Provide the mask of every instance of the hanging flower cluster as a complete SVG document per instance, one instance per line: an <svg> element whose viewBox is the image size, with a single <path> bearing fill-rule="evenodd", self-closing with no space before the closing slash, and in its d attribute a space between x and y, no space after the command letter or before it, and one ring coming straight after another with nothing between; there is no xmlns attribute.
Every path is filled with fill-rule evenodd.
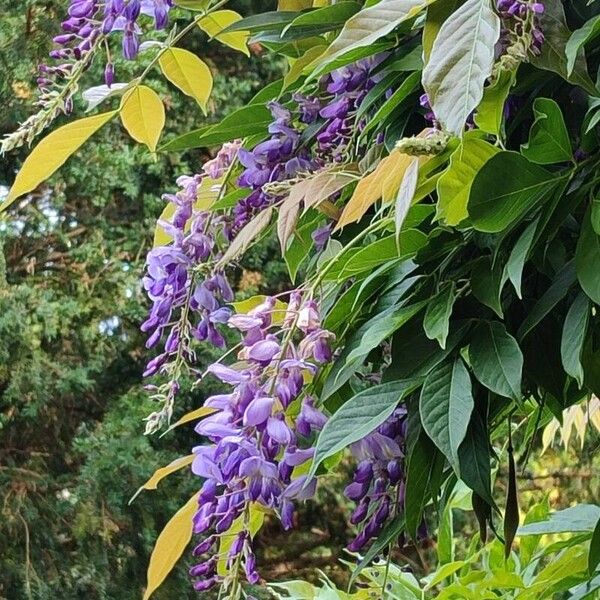
<svg viewBox="0 0 600 600"><path fill-rule="evenodd" d="M404 464L407 427L407 413L405 407L400 407L375 431L351 446L351 451L358 464L351 483L347 486L344 492L349 499L356 502L357 506L351 517L351 523L358 526L359 532L347 549L356 552L362 551L372 538L377 536L389 518L402 513L404 508L404 485L405 475Z"/></svg>
<svg viewBox="0 0 600 600"><path fill-rule="evenodd" d="M253 189L248 197L240 201L233 211L233 220L229 234L230 239L257 213L279 200L283 195L276 193L276 182L288 181L316 171L329 163L342 161L349 158L351 140L357 124L361 130L366 122L356 123L356 113L369 90L376 84L381 77L373 72L387 55L383 53L340 68L321 78L318 85L320 93L316 95L293 94L294 113L298 115L299 124L295 124L293 111L275 101L268 104L274 119L268 129L271 137L251 150L240 150L240 161L245 168L238 181L240 186ZM315 147L309 150L301 137L307 125L318 125Z"/></svg>
<svg viewBox="0 0 600 600"><path fill-rule="evenodd" d="M211 444L196 447L192 471L204 479L199 499L199 508L194 519L194 532L205 537L194 550L194 555L203 557L203 562L191 569L191 575L199 579L194 583L196 590L207 590L220 582L226 587L235 585L241 567L249 583L257 583L259 577L247 527L237 534L228 552L229 579L223 580L217 575L218 556L216 550L220 536L226 533L237 519L248 520L250 505L256 503L276 512L286 529L293 525L294 501L304 500L314 496L316 480L308 482L305 476L293 477L294 469L312 459L313 450L308 442L311 435L322 428L327 420L304 392L305 381L315 375L321 365L331 360L330 343L334 335L323 329L318 307L313 300L304 300L299 292L292 292L281 327L274 324L277 314L275 298L269 298L247 314L236 314L229 319L228 325L240 333L242 340L238 358L240 362L232 367L217 363L210 366L207 371L232 387L231 392L208 398L204 405L219 411L200 422L195 431L210 440ZM295 401L300 401L300 411L293 424L289 419L288 410Z"/></svg>
<svg viewBox="0 0 600 600"><path fill-rule="evenodd" d="M533 2L525 0L497 0L497 9L503 21L503 25L499 45L502 54L497 68L501 70L514 70L520 62L528 61L530 53L536 56L540 55L545 38L540 26L540 16L546 11L543 2Z"/></svg>
<svg viewBox="0 0 600 600"><path fill-rule="evenodd" d="M300 173L313 171L318 166L310 157L308 150L300 148L300 131L293 123L292 113L282 105L273 101L268 105L274 119L267 129L271 135L269 139L259 144L250 151L241 148L239 155L240 161L245 168L238 181L239 186L252 189L249 196L240 201L233 209L233 219L227 235L231 239L251 219L253 215L274 203L279 197L264 189L267 184L292 179Z"/></svg>
<svg viewBox="0 0 600 600"><path fill-rule="evenodd" d="M163 343L163 351L148 363L144 376L149 377L158 373L168 376L168 382L157 388L151 387L155 392L155 399L163 401L165 409L148 417L147 433L153 431L164 421L170 419L174 397L179 390L179 381L184 366L194 364L195 358L191 343L192 339L209 342L220 349L226 342L217 328L228 321L232 311L224 305L233 300L233 292L223 272L214 266L221 254L217 242L224 223L207 211L199 211L194 208L202 184L207 180L217 183L225 174L235 159L239 150L239 141L224 145L214 160L205 164L201 174L181 177L177 181L181 189L176 193L163 196L174 208L171 220L158 222L173 239L173 243L152 249L147 256L147 273L143 281L145 290L152 302L150 313L141 330L149 334L146 346L151 349Z"/></svg>
<svg viewBox="0 0 600 600"><path fill-rule="evenodd" d="M117 31L122 31L122 52L126 59L133 59L137 56L139 49L141 29L137 22L141 14L153 17L155 30L165 29L168 22L168 15L173 0L72 0L68 9L68 17L62 24L63 33L54 38L54 42L61 47L51 51L50 58L69 62L56 66L41 65L39 83L41 93L40 102L43 106L53 99L56 87L60 86L62 80L74 70L75 63L84 59L96 46L102 37ZM114 78L114 69L109 57L105 72L106 83L110 86Z"/></svg>

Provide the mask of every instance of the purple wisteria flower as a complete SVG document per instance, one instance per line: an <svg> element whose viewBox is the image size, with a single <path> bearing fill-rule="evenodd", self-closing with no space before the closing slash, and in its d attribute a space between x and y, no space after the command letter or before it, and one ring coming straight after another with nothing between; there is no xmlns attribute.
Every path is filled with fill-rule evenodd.
<svg viewBox="0 0 600 600"><path fill-rule="evenodd" d="M243 347L238 354L239 362L232 366L215 363L207 371L232 388L230 392L208 398L204 405L219 410L196 425L196 432L208 440L210 444L196 447L192 471L205 480L200 493L199 508L194 518L194 532L204 537L194 550L194 555L203 557L203 561L189 572L197 579L194 585L197 590L206 590L220 583L226 588L238 575L234 567L240 565L248 582L255 583L259 581L251 540L246 530L237 535L227 555L230 579L217 576L215 554L219 537L227 532L236 520L248 518L250 507L253 502L276 512L286 530L293 526L294 503L311 498L315 494L316 480L307 482L305 476L294 476L294 470L313 458L314 449L310 447L309 438L325 424L327 420L304 390L306 377L315 375L320 365L332 358L329 348L333 335L322 328L319 307L311 300L304 301L296 291L291 296L282 326L273 326L275 299L269 298L245 315L232 315L228 325L240 333ZM299 403L300 413L294 425L288 415L288 410L294 401Z"/></svg>
<svg viewBox="0 0 600 600"><path fill-rule="evenodd" d="M152 18L155 30L164 29L168 23L168 14L173 4L172 0L71 0L67 11L68 17L62 24L62 33L54 37L53 41L58 47L49 52L51 58L61 62L57 65L39 65L38 85L40 89L39 103L43 106L54 98L63 80L71 76L77 62L87 60L103 35L107 36L114 32L122 32L122 52L125 58L133 59L138 55L142 30L138 23L142 14ZM114 81L114 65L109 61L105 69L105 81L109 87ZM69 98L65 107L66 112L70 112L71 102Z"/></svg>
<svg viewBox="0 0 600 600"><path fill-rule="evenodd" d="M191 345L193 339L210 342L214 347L223 348L225 341L219 329L231 317L231 309L225 306L235 298L224 272L214 267L221 254L216 242L224 223L207 212L194 209L204 179L219 180L235 159L240 142L234 142L223 147L214 160L207 162L201 174L181 177L177 180L180 190L174 194L167 194L163 197L174 207L170 221L159 221L159 225L173 238L172 243L152 249L147 256L147 271L142 283L152 303L149 315L140 328L149 336L146 343L147 349L162 345L162 352L148 363L143 376L149 377L159 373L168 375L170 383L162 385L155 397L164 399L166 412L155 413L149 417L148 428L153 431L164 420L170 419L173 399L179 389L179 380L183 366L195 362L195 357Z"/></svg>
<svg viewBox="0 0 600 600"><path fill-rule="evenodd" d="M268 130L271 135L269 139L259 144L250 151L245 149L240 150L239 157L244 169L238 181L239 186L252 189L251 193L234 207L232 221L228 231L228 236L231 240L239 230L257 213L273 204L279 197L268 192L263 189L266 184L292 179L299 174L313 171L319 166L311 159L307 149L300 149L300 131L294 126L291 112L282 105L272 101L269 105L274 120L269 126Z"/></svg>
<svg viewBox="0 0 600 600"><path fill-rule="evenodd" d="M528 51L535 55L540 55L545 38L540 26L540 17L545 11L545 6L543 2L524 0L497 0L497 10L503 21L503 26L498 47L500 54L507 54L519 59L526 60Z"/></svg>
<svg viewBox="0 0 600 600"><path fill-rule="evenodd" d="M357 535L348 546L349 551L361 552L371 539L375 538L390 518L402 513L404 508L405 455L406 445L407 413L405 407L399 407L377 430L351 446L352 455L357 459L357 465L352 482L346 488L344 492L346 496L357 504L350 520L359 530Z"/></svg>

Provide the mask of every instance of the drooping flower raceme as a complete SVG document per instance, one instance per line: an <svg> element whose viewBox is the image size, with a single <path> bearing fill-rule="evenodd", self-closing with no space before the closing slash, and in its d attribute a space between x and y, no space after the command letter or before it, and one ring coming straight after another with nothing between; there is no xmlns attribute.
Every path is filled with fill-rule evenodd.
<svg viewBox="0 0 600 600"><path fill-rule="evenodd" d="M167 376L168 382L155 389L155 398L164 402L164 409L149 416L147 432L152 432L171 417L173 400L179 389L179 381L183 368L196 362L191 340L206 341L219 348L224 346L224 339L219 330L229 319L232 311L225 305L233 300L233 292L223 271L215 267L221 254L217 242L223 227L223 222L206 211L194 209L201 187L207 183L217 185L234 160L239 149L239 141L224 146L215 159L205 165L201 174L178 178L180 190L176 193L163 196L173 208L171 220L159 223L173 239L172 243L152 249L147 256L147 273L142 283L152 303L151 311L141 329L149 335L146 345L149 349L162 345L162 352L148 363L144 375L149 377L159 373Z"/></svg>
<svg viewBox="0 0 600 600"><path fill-rule="evenodd" d="M304 299L295 291L291 297L281 326L274 324L278 316L275 299L269 298L247 314L235 314L229 320L229 326L241 333L242 347L238 354L239 362L231 367L216 362L207 371L232 388L229 392L209 398L204 404L219 411L200 422L195 429L197 433L209 440L209 444L196 447L192 471L204 479L199 500L199 508L194 519L194 533L204 536L193 552L204 561L190 570L197 590L206 590L221 582L230 591L237 585L239 573L243 571L248 582L256 583L259 579L247 525L253 502L275 512L286 529L293 526L294 502L310 498L314 494L316 481L307 482L304 476L294 476L294 470L311 459L314 454L308 439L325 424L326 418L314 405L313 399L305 393L305 381L315 375L322 364L331 360L330 344L334 335L321 328L319 309L313 301ZM220 537L228 531L237 519L246 524L235 538L228 552L227 560L230 573L225 580L218 576L216 555ZM299 413L294 422L290 421L289 410L293 403Z"/></svg>
<svg viewBox="0 0 600 600"><path fill-rule="evenodd" d="M402 514L404 510L404 494L407 415L405 407L399 407L377 430L351 446L352 453L358 463L352 481L345 489L345 495L357 505L351 517L352 524L357 525L359 530L358 534L347 547L352 551L360 552L378 535L389 519Z"/></svg>

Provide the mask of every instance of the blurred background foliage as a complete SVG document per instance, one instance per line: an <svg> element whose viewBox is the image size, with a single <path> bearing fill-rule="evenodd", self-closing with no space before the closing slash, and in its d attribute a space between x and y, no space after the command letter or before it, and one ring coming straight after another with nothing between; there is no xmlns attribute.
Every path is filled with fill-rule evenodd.
<svg viewBox="0 0 600 600"><path fill-rule="evenodd" d="M209 152L153 157L131 142L117 124L112 124L101 132L39 192L13 208L7 220L0 223L0 565L0 598L11 600L49 599L126 600L141 597L149 554L161 528L192 492L193 481L181 472L162 482L157 491L142 493L131 506L127 502L157 467L188 453L196 442L191 426L162 437L143 437L143 418L154 409L142 388L141 372L146 355L138 328L147 308L139 286L145 254L150 246L155 222L162 209L161 193L174 190L176 176L197 170ZM34 109L36 65L44 60L66 4L56 0L0 1L0 106L0 133L9 132ZM300 516L301 529L284 535L277 525L267 526L258 541L264 576L270 580L311 577L318 567L338 582L346 577L338 562L348 535L338 480L321 486L316 504L306 507ZM541 456L533 454L521 479L523 509L548 496L554 508L574 502L600 502L598 482L600 435L590 425L583 450L572 440L567 451L557 445ZM278 77L285 66L254 48L250 59L205 42L198 35L185 42L212 64L216 84L210 118L215 119L248 101L263 84ZM240 295L278 291L287 285L287 275L276 245L267 241L246 258L237 278ZM203 120L192 101L179 95L158 78L149 81L165 101L171 133L198 128ZM157 599L194 598L183 564L156 594ZM433 566L431 544L397 558L425 575ZM0 167L0 187L9 185L27 149L3 158ZM263 0L244 0L230 6L245 14L269 8ZM454 523L466 548L476 526L462 516ZM197 392L180 397L179 415L200 405L203 397ZM135 72L131 63L117 62L117 80L125 81ZM88 85L98 85L102 77L98 67L89 72Z"/></svg>

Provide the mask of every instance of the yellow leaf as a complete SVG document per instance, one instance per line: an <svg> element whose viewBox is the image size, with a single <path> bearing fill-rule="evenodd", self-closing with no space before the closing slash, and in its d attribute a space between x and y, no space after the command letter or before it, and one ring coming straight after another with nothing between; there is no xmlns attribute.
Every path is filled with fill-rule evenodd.
<svg viewBox="0 0 600 600"><path fill-rule="evenodd" d="M203 406L193 411L189 412L182 417L176 422L170 426L167 432L173 429L189 422L209 416L219 411L219 409Z"/></svg>
<svg viewBox="0 0 600 600"><path fill-rule="evenodd" d="M309 8L313 6L312 0L278 0L278 11L300 11Z"/></svg>
<svg viewBox="0 0 600 600"><path fill-rule="evenodd" d="M207 103L213 87L213 78L209 67L196 55L186 50L179 48L169 48L162 53L159 59L160 66L165 77L187 95L193 97L198 103L206 114Z"/></svg>
<svg viewBox="0 0 600 600"><path fill-rule="evenodd" d="M164 467L157 469L147 482L140 487L128 503L131 504L140 493L143 490L153 490L157 489L159 483L162 479L175 472L180 470L186 466L190 465L193 461L196 455L192 454L187 456L178 458L170 463L170 464Z"/></svg>
<svg viewBox="0 0 600 600"><path fill-rule="evenodd" d="M266 301L267 296L261 295L257 295L247 299L232 303L235 311L239 314L246 314ZM272 319L273 323L277 325L282 323L287 309L287 304L277 299L275 303Z"/></svg>
<svg viewBox="0 0 600 600"><path fill-rule="evenodd" d="M171 571L187 546L192 536L193 524L192 519L198 507L199 492L197 493L171 518L159 536L152 553L148 569L147 580L147 587L143 599L148 600L154 591L160 586Z"/></svg>
<svg viewBox="0 0 600 600"><path fill-rule="evenodd" d="M249 56L251 55L247 46L247 41L249 37L249 32L245 31L237 31L225 33L219 33L229 26L242 19L241 15L232 10L220 10L209 14L198 21L197 23L200 28L212 38L216 39L222 43Z"/></svg>
<svg viewBox="0 0 600 600"><path fill-rule="evenodd" d="M362 179L356 187L354 193L345 207L336 226L335 230L339 230L350 223L359 221L373 204L383 196L384 189L389 190L395 185L398 178L396 192L399 187L406 169L410 163L410 157L396 150L380 161L374 171Z"/></svg>
<svg viewBox="0 0 600 600"><path fill-rule="evenodd" d="M141 85L134 88L124 96L121 104L120 115L123 124L133 139L140 143L146 144L150 150L154 152L165 124L165 112L163 104L159 96L153 90L146 86Z"/></svg>
<svg viewBox="0 0 600 600"><path fill-rule="evenodd" d="M97 131L115 115L117 111L111 111L82 119L58 128L40 141L25 160L6 199L0 206L0 213L4 210L20 196L33 190L41 183L50 176L78 149Z"/></svg>
<svg viewBox="0 0 600 600"><path fill-rule="evenodd" d="M246 525L246 515L243 514L234 521L230 529L220 537L219 554L221 557L217 565L217 574L224 577L227 573L227 555L232 544L237 534L245 530L250 533L252 539L262 526L264 520L265 512L257 505L253 503L249 508L249 513Z"/></svg>

